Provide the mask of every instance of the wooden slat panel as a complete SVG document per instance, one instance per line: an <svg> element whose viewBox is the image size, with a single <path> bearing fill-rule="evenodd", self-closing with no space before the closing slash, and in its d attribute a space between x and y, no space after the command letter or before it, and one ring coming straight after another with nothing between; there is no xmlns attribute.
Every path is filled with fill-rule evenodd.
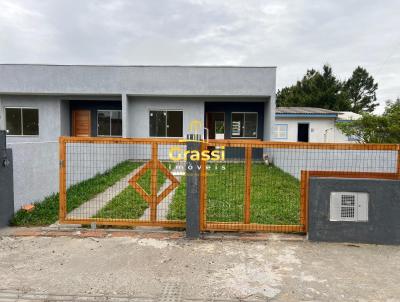
<svg viewBox="0 0 400 302"><path fill-rule="evenodd" d="M184 228L186 225L184 221L173 220L165 221L146 221L140 220L120 219L116 219L94 218L89 218L85 219L67 219L62 223L69 224L81 224L86 225L90 224L94 222L99 225L105 225L128 226L157 226L161 227L180 228Z"/></svg>
<svg viewBox="0 0 400 302"><path fill-rule="evenodd" d="M252 154L252 150L251 146L247 147L246 146L245 155L245 185L244 206L244 223L249 225L250 221L250 212L251 192L251 168Z"/></svg>
<svg viewBox="0 0 400 302"><path fill-rule="evenodd" d="M288 233L293 232L298 232L300 233L305 231L302 225L268 225L252 223L248 224L239 223L219 222L206 222L206 230L213 231L235 231L258 232L284 232Z"/></svg>
<svg viewBox="0 0 400 302"><path fill-rule="evenodd" d="M157 220L157 189L157 183L158 153L158 144L154 142L153 141L152 147L152 151L151 170L151 198L152 202L150 204L150 218L153 223Z"/></svg>
<svg viewBox="0 0 400 302"><path fill-rule="evenodd" d="M72 128L73 130L73 135L77 137L89 137L91 134L91 114L90 110L74 110L72 114L73 118Z"/></svg>
<svg viewBox="0 0 400 302"><path fill-rule="evenodd" d="M62 224L66 217L66 211L67 213L66 206L66 144L63 138L61 137L60 136L59 143L59 156L60 160L59 173L59 220Z"/></svg>

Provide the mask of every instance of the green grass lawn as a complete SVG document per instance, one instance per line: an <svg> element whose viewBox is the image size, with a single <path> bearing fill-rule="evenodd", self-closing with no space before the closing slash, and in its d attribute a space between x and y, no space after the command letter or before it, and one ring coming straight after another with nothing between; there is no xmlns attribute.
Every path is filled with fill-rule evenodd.
<svg viewBox="0 0 400 302"><path fill-rule="evenodd" d="M126 161L119 164L102 174L99 174L89 179L72 186L67 190L67 212L69 212L108 188L109 187L141 165L142 164L129 161ZM35 203L35 209L31 212L27 212L23 210L19 210L14 216L11 221L11 224L17 226L35 226L52 224L58 220L59 202L59 193L47 197L42 201Z"/></svg>
<svg viewBox="0 0 400 302"><path fill-rule="evenodd" d="M299 215L300 185L297 179L277 168L273 166L267 166L262 163L256 163L252 165L251 216L251 223L272 224L299 224ZM230 163L225 165L226 170L214 169L216 164L211 165L207 178L207 221L224 222L243 222L245 172L244 163ZM182 179L181 184L176 191L173 202L170 206L168 215L168 219L185 219L185 203L186 189L184 177Z"/></svg>
<svg viewBox="0 0 400 302"><path fill-rule="evenodd" d="M133 187L129 186L115 197L93 217L97 218L120 219L136 219L140 218L148 207L148 203L139 195ZM151 193L151 186L150 182L151 178L151 170L148 170L143 176L139 178L138 182L141 187L149 194ZM157 190L159 190L166 180L166 176L162 172L158 171L157 178ZM165 166L171 170L175 167L173 164L169 164Z"/></svg>

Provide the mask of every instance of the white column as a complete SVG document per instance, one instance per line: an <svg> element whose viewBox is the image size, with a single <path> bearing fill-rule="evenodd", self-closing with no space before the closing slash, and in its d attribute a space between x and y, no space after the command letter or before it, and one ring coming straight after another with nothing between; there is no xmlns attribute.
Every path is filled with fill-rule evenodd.
<svg viewBox="0 0 400 302"><path fill-rule="evenodd" d="M6 124L5 119L5 108L4 110L2 100L0 95L0 130L7 130L5 129L6 125L4 124Z"/></svg>
<svg viewBox="0 0 400 302"><path fill-rule="evenodd" d="M266 140L271 140L272 138L272 128L275 122L275 108L276 98L275 94L274 94L270 96L269 101L265 102L264 113L264 135L263 139Z"/></svg>
<svg viewBox="0 0 400 302"><path fill-rule="evenodd" d="M127 137L129 136L129 132L128 134L129 128L129 120L128 115L129 117L128 110L128 98L126 94L122 94L121 96L122 110L122 136L126 138Z"/></svg>

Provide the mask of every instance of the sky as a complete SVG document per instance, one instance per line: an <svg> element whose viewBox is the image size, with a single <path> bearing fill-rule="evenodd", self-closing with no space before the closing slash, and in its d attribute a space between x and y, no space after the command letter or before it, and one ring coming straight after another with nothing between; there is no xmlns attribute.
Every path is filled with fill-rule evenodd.
<svg viewBox="0 0 400 302"><path fill-rule="evenodd" d="M349 0L280 0L274 1L262 0L114 0L0 0L0 63L94 64L149 65L218 65L277 66L277 89L293 84L303 76L308 68L321 69L324 63L330 64L338 77L343 80L351 76L352 71L359 65L367 69L379 83L378 98L381 105L376 112L382 112L385 101L389 99L393 100L400 96L400 0L365 0L361 1Z"/></svg>

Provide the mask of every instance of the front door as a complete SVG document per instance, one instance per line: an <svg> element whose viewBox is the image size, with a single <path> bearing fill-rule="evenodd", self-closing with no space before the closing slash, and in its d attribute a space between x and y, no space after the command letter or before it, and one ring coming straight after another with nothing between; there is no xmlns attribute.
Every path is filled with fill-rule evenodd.
<svg viewBox="0 0 400 302"><path fill-rule="evenodd" d="M91 136L91 118L90 114L91 114L90 110L74 110L72 113L72 135L74 136L83 137L87 137Z"/></svg>
<svg viewBox="0 0 400 302"><path fill-rule="evenodd" d="M299 123L298 126L298 142L309 142L309 124L307 123Z"/></svg>
<svg viewBox="0 0 400 302"><path fill-rule="evenodd" d="M224 139L225 137L225 114L222 112L208 112L206 116L207 120L206 123L209 133L209 138L212 139Z"/></svg>

